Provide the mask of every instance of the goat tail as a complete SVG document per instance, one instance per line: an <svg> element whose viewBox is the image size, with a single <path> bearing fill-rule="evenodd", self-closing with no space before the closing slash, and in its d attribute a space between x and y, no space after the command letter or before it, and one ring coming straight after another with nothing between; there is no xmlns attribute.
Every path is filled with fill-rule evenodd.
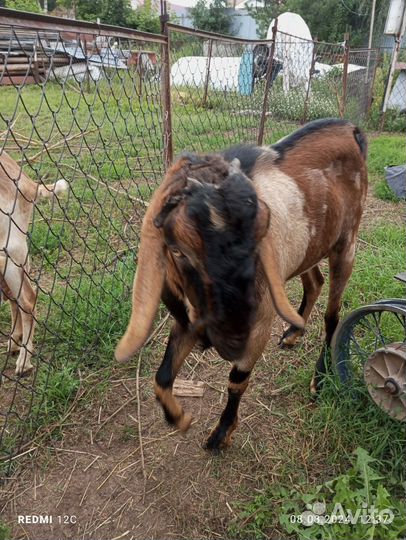
<svg viewBox="0 0 406 540"><path fill-rule="evenodd" d="M61 179L53 184L38 184L37 194L36 199L37 200L41 198L46 198L51 199L55 195L59 195L67 191L69 187L68 181Z"/></svg>

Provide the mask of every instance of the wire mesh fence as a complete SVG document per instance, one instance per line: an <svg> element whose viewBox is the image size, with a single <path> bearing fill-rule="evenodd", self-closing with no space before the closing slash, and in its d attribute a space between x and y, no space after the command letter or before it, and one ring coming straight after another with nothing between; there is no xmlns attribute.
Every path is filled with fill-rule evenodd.
<svg viewBox="0 0 406 540"><path fill-rule="evenodd" d="M162 38L142 37L135 33L101 35L92 28L68 28L57 32L2 25L0 37L0 241L2 305L0 313L1 359L0 433L3 461L15 453L41 423L55 421L78 388L78 366L82 371L110 361L115 342L129 313L123 299L128 299L134 271L134 259L143 212L153 191L163 174L163 135L160 78ZM58 183L54 191L53 184L62 178L67 184ZM31 370L31 354L34 358L35 370Z"/></svg>
<svg viewBox="0 0 406 540"><path fill-rule="evenodd" d="M113 349L129 318L131 289L141 222L146 206L173 155L184 150L216 151L235 143L271 143L310 119L344 115L358 122L367 112L376 61L375 51L351 52L345 45L298 41L296 37L278 33L273 41L251 41L198 32L168 23L166 34L160 36L123 29L23 14L3 10L0 37L0 280L2 301L0 309L0 459L8 473L14 457L25 450L40 426L51 426L62 419L71 401L80 399L81 376L88 370L112 365ZM357 64L357 78L352 79L349 65Z"/></svg>

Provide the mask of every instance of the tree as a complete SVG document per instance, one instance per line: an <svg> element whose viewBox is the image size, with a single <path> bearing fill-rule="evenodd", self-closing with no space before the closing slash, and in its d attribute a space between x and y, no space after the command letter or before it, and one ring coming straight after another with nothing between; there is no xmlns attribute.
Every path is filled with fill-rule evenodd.
<svg viewBox="0 0 406 540"><path fill-rule="evenodd" d="M143 5L132 11L127 20L127 25L131 28L137 29L141 31L156 33L160 33L161 27L160 19L158 14L152 9L152 5L151 0L145 0Z"/></svg>
<svg viewBox="0 0 406 540"><path fill-rule="evenodd" d="M5 5L6 8L14 9L22 11L37 13L41 13L41 9L38 0L6 0Z"/></svg>
<svg viewBox="0 0 406 540"><path fill-rule="evenodd" d="M265 38L271 21L284 11L284 6L287 0L264 0L260 3L263 5L254 7L247 5L248 13L254 18L258 26L258 34L260 38Z"/></svg>
<svg viewBox="0 0 406 540"><path fill-rule="evenodd" d="M104 3L104 8L100 18L103 23L120 26L127 26L127 22L129 17L131 13L131 9L130 0L109 0Z"/></svg>
<svg viewBox="0 0 406 540"><path fill-rule="evenodd" d="M333 42L341 42L345 32L349 32L351 46L363 46L367 45L372 4L370 0L323 0L323 2L317 2L313 0L263 0L263 7L247 8L258 24L260 37L265 36L271 20L281 13L288 11L300 14L308 25L313 36L322 41ZM387 15L388 0L376 0L376 23L377 35L381 32L383 21Z"/></svg>
<svg viewBox="0 0 406 540"><path fill-rule="evenodd" d="M209 5L206 0L198 0L195 6L190 9L190 13L194 27L199 29L218 33L227 34L231 34L232 18L227 11L227 0L215 0Z"/></svg>

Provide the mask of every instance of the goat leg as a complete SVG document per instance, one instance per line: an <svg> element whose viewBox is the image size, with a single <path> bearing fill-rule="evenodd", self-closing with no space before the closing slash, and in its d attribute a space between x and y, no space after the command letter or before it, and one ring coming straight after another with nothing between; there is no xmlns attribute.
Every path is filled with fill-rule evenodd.
<svg viewBox="0 0 406 540"><path fill-rule="evenodd" d="M324 283L324 279L318 266L316 266L311 269L300 276L303 284L303 296L301 304L298 310L299 315L301 315L306 324L316 301L319 296ZM282 348L286 348L293 347L296 343L299 337L303 336L304 332L304 329L300 329L293 325L291 325L283 334L279 342L279 346Z"/></svg>
<svg viewBox="0 0 406 540"><path fill-rule="evenodd" d="M333 251L329 258L330 281L328 302L325 317L325 326L326 336L321 353L317 361L315 371L310 386L310 392L315 396L321 388L330 360L330 346L334 333L339 321L339 314L343 294L352 272L354 260L356 240L356 229L351 241L338 246Z"/></svg>
<svg viewBox="0 0 406 540"><path fill-rule="evenodd" d="M191 415L184 412L178 401L173 395L172 390L174 381L179 370L188 354L192 349L196 341L196 337L195 333L183 327L177 322L172 328L163 360L156 374L154 387L156 398L161 404L167 421L175 426L182 431L186 431L190 426L192 419Z"/></svg>
<svg viewBox="0 0 406 540"><path fill-rule="evenodd" d="M238 411L240 400L248 385L250 373L250 371L243 371L234 366L229 374L228 395L228 399L226 407L221 415L219 423L210 435L206 443L205 448L209 450L218 450L230 446L232 433L236 429L238 422Z"/></svg>

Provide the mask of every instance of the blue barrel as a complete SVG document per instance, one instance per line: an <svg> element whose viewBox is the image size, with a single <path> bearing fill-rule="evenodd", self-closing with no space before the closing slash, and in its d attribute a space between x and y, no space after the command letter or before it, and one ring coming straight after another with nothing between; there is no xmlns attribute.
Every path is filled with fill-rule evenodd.
<svg viewBox="0 0 406 540"><path fill-rule="evenodd" d="M247 49L242 55L239 69L238 80L239 93L244 96L248 96L252 95L254 86L253 65L253 60L254 58L253 51Z"/></svg>

